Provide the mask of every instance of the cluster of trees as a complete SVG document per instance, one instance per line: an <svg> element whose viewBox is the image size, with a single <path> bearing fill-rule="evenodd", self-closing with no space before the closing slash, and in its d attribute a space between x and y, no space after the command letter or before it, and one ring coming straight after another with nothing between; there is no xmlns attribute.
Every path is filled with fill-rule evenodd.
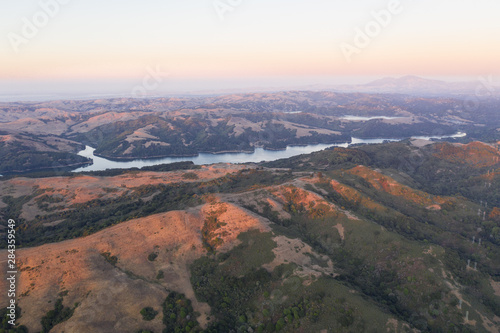
<svg viewBox="0 0 500 333"><path fill-rule="evenodd" d="M370 165L370 159L366 153L357 149L335 147L331 149L327 149L323 151L305 155L301 155L285 159L264 163L263 165L267 167L278 168L290 168L294 170L332 170L332 169L353 167L360 164L366 165Z"/></svg>
<svg viewBox="0 0 500 333"><path fill-rule="evenodd" d="M159 312L155 310L151 307L146 307L142 309L141 309L140 313L145 321L150 321L154 319L158 313Z"/></svg>
<svg viewBox="0 0 500 333"><path fill-rule="evenodd" d="M258 294L265 292L271 281L271 274L264 269L254 270L242 277L236 277L229 274L219 267L219 261L207 257L203 257L194 262L191 268L191 283L195 291L197 299L210 304L215 321L208 332L228 332L241 326L246 326L246 323L240 321L240 316L245 315L246 309L250 300Z"/></svg>
<svg viewBox="0 0 500 333"><path fill-rule="evenodd" d="M118 260L117 256L112 255L110 252L103 252L101 254L107 262L114 266L117 264Z"/></svg>
<svg viewBox="0 0 500 333"><path fill-rule="evenodd" d="M196 315L191 304L190 300L186 298L184 294L175 292L171 292L164 301L163 306L163 322L166 326L163 331L165 333L180 333L197 332L201 331L199 324L196 319Z"/></svg>
<svg viewBox="0 0 500 333"><path fill-rule="evenodd" d="M33 148L23 146L23 145L15 141L14 144L7 145L5 142L0 142L0 172L3 174L10 174L23 173L44 170L55 170L60 171L69 170L76 167L90 163L88 159L73 153L61 152L50 152L38 151Z"/></svg>
<svg viewBox="0 0 500 333"><path fill-rule="evenodd" d="M441 135L451 135L457 133L457 128L452 126L444 125L428 121L418 122L420 123L404 124L395 124L395 125L384 122L381 120L374 119L367 122L360 123L358 122L347 123L345 130L350 133L355 133L355 136L361 138L408 138L412 136L428 136L435 135L435 133L439 133Z"/></svg>
<svg viewBox="0 0 500 333"><path fill-rule="evenodd" d="M202 242L205 249L209 252L214 252L223 242L221 237L225 234L218 232L218 229L226 224L226 223L220 221L219 219L221 215L227 211L225 204L220 204L216 203L211 207L217 207L209 213L205 220L201 231L202 235Z"/></svg>
<svg viewBox="0 0 500 333"><path fill-rule="evenodd" d="M62 305L63 298L59 298L56 302L53 310L48 311L46 315L41 319L42 329L42 333L47 333L56 325L67 320L72 316L74 311L78 304L75 304L75 308L69 308Z"/></svg>
<svg viewBox="0 0 500 333"><path fill-rule="evenodd" d="M297 268L295 264L284 264L277 267L271 272L258 268L260 264L235 271L231 267L240 260L245 253L247 257L253 248L246 248L251 244L258 241L263 234L253 233L246 233L242 245L227 253L219 254L216 258L203 257L194 262L191 268L191 282L198 300L206 302L211 306L212 321L206 332L252 331L257 332L287 332L297 330L308 331L308 327L321 320L325 320L343 329L351 328L356 320L355 309L342 299L333 296L334 292L330 292L332 278L322 277L321 281L308 287L304 286L300 278L291 274ZM237 248L242 246L246 249L242 252Z"/></svg>
<svg viewBox="0 0 500 333"><path fill-rule="evenodd" d="M28 330L26 326L22 325L18 326L14 326L8 323L13 319L8 316L10 312L10 310L5 307L4 307L0 309L0 320L1 318L0 327L0 333L28 333ZM16 304L15 313L15 317L17 321L21 317L22 313L21 308L19 308Z"/></svg>

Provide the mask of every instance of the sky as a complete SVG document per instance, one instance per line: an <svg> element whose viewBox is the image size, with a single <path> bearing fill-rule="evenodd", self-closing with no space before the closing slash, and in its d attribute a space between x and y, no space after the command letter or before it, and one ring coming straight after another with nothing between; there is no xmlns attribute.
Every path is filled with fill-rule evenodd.
<svg viewBox="0 0 500 333"><path fill-rule="evenodd" d="M221 89L272 87L295 87L325 84L360 83L387 76L415 75L453 80L500 74L500 1L496 0L371 0L142 0L0 0L0 94L52 94L72 92L102 94L122 92L140 96L164 92L191 92Z"/></svg>

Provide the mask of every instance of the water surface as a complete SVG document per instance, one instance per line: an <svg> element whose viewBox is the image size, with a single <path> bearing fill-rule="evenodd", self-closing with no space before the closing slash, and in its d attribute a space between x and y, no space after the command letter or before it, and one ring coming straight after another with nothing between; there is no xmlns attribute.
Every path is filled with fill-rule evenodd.
<svg viewBox="0 0 500 333"><path fill-rule="evenodd" d="M250 153L225 153L219 154L201 153L197 156L189 157L169 157L153 159L140 159L128 161L113 161L93 155L95 149L87 145L85 150L80 151L78 155L93 159L93 164L73 170L73 172L92 171L99 171L110 169L141 168L145 166L150 166L185 161L191 161L197 165L201 165L219 163L247 163L252 162L256 163L264 161L272 161L280 159L287 158L302 154L309 154L313 152L320 151L330 147L342 147L346 148L355 144L373 144L382 143L387 140L392 142L404 140L400 138L385 138L363 139L353 137L351 143L324 144L319 144L300 146L289 146L283 150L266 150L262 148L256 148L254 152ZM466 137L466 133L459 132L455 134L444 136L417 136L411 138L428 140L435 139L453 138Z"/></svg>
<svg viewBox="0 0 500 333"><path fill-rule="evenodd" d="M407 117L402 117L392 116L394 117L388 116L376 116L368 117L358 116L346 115L339 118L342 119L356 121L367 121L375 119L382 119L389 120L396 119L409 118Z"/></svg>

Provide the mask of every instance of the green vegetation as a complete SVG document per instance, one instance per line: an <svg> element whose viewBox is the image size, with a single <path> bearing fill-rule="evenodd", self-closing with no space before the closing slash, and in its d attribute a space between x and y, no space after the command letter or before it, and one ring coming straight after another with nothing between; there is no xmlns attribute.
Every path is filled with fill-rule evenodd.
<svg viewBox="0 0 500 333"><path fill-rule="evenodd" d="M163 304L163 322L166 326L163 331L165 333L195 332L201 331L198 323L195 317L195 314L190 300L185 297L185 295L174 292L171 292L167 297Z"/></svg>
<svg viewBox="0 0 500 333"><path fill-rule="evenodd" d="M9 321L13 319L8 316L10 312L10 310L5 307L4 307L0 309L0 316L1 320L0 327L0 333L28 333L28 329L23 325L17 326L13 326L9 324ZM15 311L15 315L16 321L21 318L22 313L21 308L20 308L16 305Z"/></svg>
<svg viewBox="0 0 500 333"><path fill-rule="evenodd" d="M226 234L217 232L219 228L225 225L225 223L219 221L218 219L221 215L227 211L225 204L220 204L216 203L211 205L213 205L215 209L211 212L210 212L205 220L201 231L202 233L202 240L204 248L209 252L214 252L223 242L221 237Z"/></svg>
<svg viewBox="0 0 500 333"><path fill-rule="evenodd" d="M59 298L56 302L53 310L51 310L41 319L42 329L42 333L48 333L54 326L71 318L76 307L72 308L64 307L62 304L63 299Z"/></svg>
<svg viewBox="0 0 500 333"><path fill-rule="evenodd" d="M311 283L305 284L303 279L293 273L299 268L294 264L279 265L271 273L261 268L262 264L272 261L274 257L272 250L277 244L271 239L271 234L252 231L240 234L241 244L229 252L220 254L215 258L204 257L197 260L191 268L191 281L199 300L208 302L212 309L213 320L206 332L246 331L250 329L257 332L288 332L293 331L314 332L328 327L337 332L346 332L350 331L363 332L370 325L375 328L383 329L387 318L358 296L354 295L340 283L329 277L322 277Z"/></svg>
<svg viewBox="0 0 500 333"><path fill-rule="evenodd" d="M295 170L329 170L342 167L344 168L361 164L367 165L370 161L370 159L367 154L360 150L356 149L336 148L329 149L319 152L311 153L313 154L295 156L287 159L283 159L271 162L264 163L263 165L267 167L278 168L292 168Z"/></svg>
<svg viewBox="0 0 500 333"><path fill-rule="evenodd" d="M185 179L195 180L199 178L197 174L192 172L187 172L182 175L182 178Z"/></svg>
<svg viewBox="0 0 500 333"><path fill-rule="evenodd" d="M424 274L418 270L418 259L424 251L419 244L411 241L411 237L404 239L410 234L405 230L399 235L385 231L381 234L379 226L361 221L355 222L332 216L322 220L315 220L307 217L308 212L304 210L290 210L292 218L284 227L308 242L318 252L328 254L341 274L336 279L352 286L394 315L395 317L410 323L421 330L429 329L433 332L447 327L447 322L451 321L457 323L458 314L451 304L455 299L444 284L438 282L442 277L432 274ZM429 302L439 302L446 311L437 318L431 318L433 315L423 314L415 317L413 313L422 313L428 306ZM345 227L345 233L352 235L341 243L339 237L334 233L328 233L339 222ZM418 282L409 276L403 279L410 272L415 276L419 276ZM434 268L438 261L431 261L425 264ZM454 275L460 276L461 270L452 270ZM448 263L447 257L441 259ZM483 299L488 299L487 295L483 295ZM393 231L399 232L397 228Z"/></svg>
<svg viewBox="0 0 500 333"><path fill-rule="evenodd" d="M459 283L465 287L465 299L481 301L481 311L498 315L500 306L499 298L492 295L488 277L499 280L500 254L494 230L497 226L491 206L487 210L485 202L498 206L498 176L489 176L492 186L484 191L484 178L493 167L477 167L476 163L497 163L494 157L475 156L471 161L474 165L464 165L465 158L457 162L443 160L434 146L418 149L404 142L380 145L364 146L354 150L340 148L269 163L265 165L310 171L321 170L323 174L314 186L306 186L337 205L374 224L347 221L341 216L333 214L319 221L310 215L315 211L300 204L300 192L293 189L285 193L284 209L293 216L288 220L280 220L268 204L263 204L263 215L276 223L274 230L290 237L299 237L307 242L318 252L328 254L342 274L335 279L352 286L400 319L423 331L446 331L456 329L469 332L469 328L461 325L460 315L456 310L457 299L450 291L441 274L424 273L418 269L418 259L426 247L438 252L425 258L425 266L437 271L445 270ZM354 173L349 171L362 160L372 168L382 168L381 172L415 189L392 185L392 181L378 174L372 180L370 174ZM351 236L341 243L337 234L328 234L339 221ZM468 260L477 262L478 271L465 269ZM430 209L431 202L439 203L439 209ZM481 211L486 211L483 217L476 215L482 205ZM476 238L476 245L471 247L472 236ZM333 180L340 182L334 187L329 183ZM482 238L482 246L477 245L478 237ZM474 153L482 154L480 146ZM408 262L408 256L416 258ZM354 164L350 158L357 158ZM342 155L352 155L348 159ZM453 195L448 198L441 195Z"/></svg>
<svg viewBox="0 0 500 333"><path fill-rule="evenodd" d="M174 171L179 170L190 170L199 169L202 167L194 164L192 161L184 161L182 162L177 162L165 164L160 164L152 166L145 166L141 168L117 169L111 169L99 171L89 171L83 172L80 174L95 176L103 176L101 177L110 176L116 176L124 174L140 172L141 171L164 172ZM74 175L71 172L70 175Z"/></svg>
<svg viewBox="0 0 500 333"><path fill-rule="evenodd" d="M271 279L271 275L259 266L266 262L272 261L273 257L272 250L273 246L270 240L270 234L261 234L256 230L239 236L243 243L228 254L221 254L216 260L205 257L199 259L191 266L191 281L197 297L200 301L209 302L217 322L207 331L211 332L225 331L245 325L240 320L240 316L244 315L247 304L258 292L263 292ZM255 250L258 246L257 240L261 239L266 246L258 253L247 250Z"/></svg>
<svg viewBox="0 0 500 333"><path fill-rule="evenodd" d="M242 243L237 246L229 253L222 253L218 256L218 260L222 263L223 262L222 266L225 271L235 276L245 275L251 271L256 270L264 264L272 262L275 258L275 255L272 250L277 246L276 242L272 239L272 234L259 232L258 230L251 230L238 235L238 240Z"/></svg>
<svg viewBox="0 0 500 333"><path fill-rule="evenodd" d="M148 321L150 321L154 319L158 313L158 311L156 311L151 307L144 307L140 312L140 313L142 316L143 320Z"/></svg>
<svg viewBox="0 0 500 333"><path fill-rule="evenodd" d="M177 162L164 164L160 164L152 166L146 166L141 168L115 169L110 169L99 171L89 171L81 172L78 174L85 175L107 177L115 176L143 171L164 172L179 170L192 170L199 169L202 167L194 164L192 161L185 161L181 162ZM59 176L71 177L76 175L72 172L59 169L57 170L26 172L21 173L23 177L34 178L45 178ZM16 174L6 174L3 179L9 179L19 176Z"/></svg>
<svg viewBox="0 0 500 333"><path fill-rule="evenodd" d="M109 252L103 252L105 253L101 253L101 254L107 262L114 266L116 266L117 262L118 262L118 258L115 256L111 255L111 253Z"/></svg>
<svg viewBox="0 0 500 333"><path fill-rule="evenodd" d="M89 160L87 158L68 152L49 151L52 147L47 147L47 151L41 151L37 150L36 145L43 145L43 141L34 136L32 138L33 144L26 144L22 141L0 142L0 173L5 174L25 173L36 170L44 170L63 171L88 164Z"/></svg>

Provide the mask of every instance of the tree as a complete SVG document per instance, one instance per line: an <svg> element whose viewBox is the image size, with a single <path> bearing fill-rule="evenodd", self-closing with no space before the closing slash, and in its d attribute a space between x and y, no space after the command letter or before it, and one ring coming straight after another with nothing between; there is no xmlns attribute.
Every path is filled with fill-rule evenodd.
<svg viewBox="0 0 500 333"><path fill-rule="evenodd" d="M144 307L140 312L143 318L143 320L150 321L154 319L158 313L158 311L156 311L151 307Z"/></svg>

